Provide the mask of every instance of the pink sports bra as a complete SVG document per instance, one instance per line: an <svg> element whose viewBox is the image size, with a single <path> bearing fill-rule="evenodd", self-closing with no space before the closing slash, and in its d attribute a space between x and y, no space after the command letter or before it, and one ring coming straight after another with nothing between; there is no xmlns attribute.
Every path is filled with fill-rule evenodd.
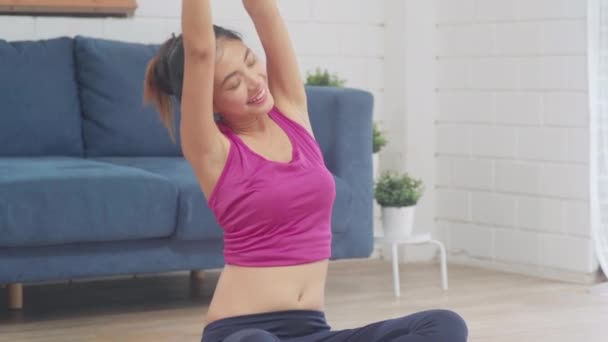
<svg viewBox="0 0 608 342"><path fill-rule="evenodd" d="M333 205L335 198L335 184L333 176L326 167L320 148L313 136L301 125L287 117L275 107L269 113L270 118L280 126L292 142L292 160L285 163L268 160L253 151L227 126L219 124L220 129L230 141L230 148L226 164L208 201L209 205L224 233L224 257L227 264L246 266L280 266L301 264L326 259L331 256L331 218Z"/></svg>

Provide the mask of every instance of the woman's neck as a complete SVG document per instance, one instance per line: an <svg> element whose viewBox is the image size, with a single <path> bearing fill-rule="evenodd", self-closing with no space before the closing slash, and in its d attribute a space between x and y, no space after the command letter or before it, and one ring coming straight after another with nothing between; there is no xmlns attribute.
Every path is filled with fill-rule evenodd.
<svg viewBox="0 0 608 342"><path fill-rule="evenodd" d="M270 119L268 115L260 115L258 116L253 116L249 118L241 120L237 122L226 122L227 126L230 127L233 132L238 135L251 136L256 136L262 133L262 134L268 131L269 127L269 123Z"/></svg>

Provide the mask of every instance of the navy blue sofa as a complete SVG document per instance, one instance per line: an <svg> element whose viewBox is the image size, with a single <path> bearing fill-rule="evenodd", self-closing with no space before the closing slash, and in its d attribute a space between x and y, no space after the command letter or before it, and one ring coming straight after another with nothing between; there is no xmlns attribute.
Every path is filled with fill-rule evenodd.
<svg viewBox="0 0 608 342"><path fill-rule="evenodd" d="M208 207L189 164L183 159L179 143L173 143L154 108L143 105L142 90L145 65L158 49L158 45L138 44L76 36L34 41L0 41L0 284L5 284L14 308L20 307L18 297L24 283L154 272L209 269L223 266L222 231ZM333 259L368 257L372 250L372 95L366 91L344 88L307 87L311 121L328 167L335 176L337 191L332 220L333 238Z"/></svg>

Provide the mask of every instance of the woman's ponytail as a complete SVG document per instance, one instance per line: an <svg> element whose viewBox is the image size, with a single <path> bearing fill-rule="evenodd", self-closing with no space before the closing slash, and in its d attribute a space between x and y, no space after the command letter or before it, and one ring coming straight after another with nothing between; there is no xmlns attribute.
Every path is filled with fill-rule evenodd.
<svg viewBox="0 0 608 342"><path fill-rule="evenodd" d="M169 40L161 48L158 54L148 63L145 74L144 87L144 93L143 95L145 104L154 105L158 111L163 122L169 132L171 138L175 143L175 131L173 93L167 83L167 75L162 75L163 65L163 56L166 52Z"/></svg>

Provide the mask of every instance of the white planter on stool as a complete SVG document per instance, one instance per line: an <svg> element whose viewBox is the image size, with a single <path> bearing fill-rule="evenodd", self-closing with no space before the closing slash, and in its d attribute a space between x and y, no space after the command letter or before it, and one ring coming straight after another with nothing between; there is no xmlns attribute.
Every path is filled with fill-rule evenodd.
<svg viewBox="0 0 608 342"><path fill-rule="evenodd" d="M412 234L415 215L415 206L411 206L407 207L382 207L382 226L385 239L396 240L405 239L409 238Z"/></svg>

